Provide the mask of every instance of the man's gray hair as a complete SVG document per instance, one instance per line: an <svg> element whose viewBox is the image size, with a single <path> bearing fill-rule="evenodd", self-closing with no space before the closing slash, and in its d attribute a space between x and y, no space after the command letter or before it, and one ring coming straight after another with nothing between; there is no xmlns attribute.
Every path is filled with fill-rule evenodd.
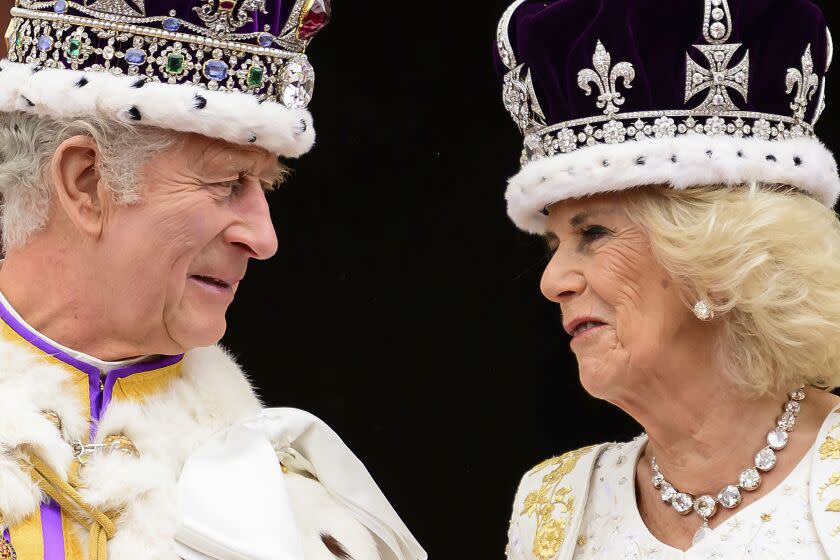
<svg viewBox="0 0 840 560"><path fill-rule="evenodd" d="M175 133L159 129L131 126L114 121L95 117L69 120L56 119L22 112L0 114L0 195L2 202L0 209L3 249L19 247L46 224L54 190L50 178L50 168L53 155L62 142L74 136L83 135L93 138L98 146L101 156L99 172L108 184L117 203L130 204L140 200L138 189L142 167L151 156L174 145L177 137Z"/></svg>

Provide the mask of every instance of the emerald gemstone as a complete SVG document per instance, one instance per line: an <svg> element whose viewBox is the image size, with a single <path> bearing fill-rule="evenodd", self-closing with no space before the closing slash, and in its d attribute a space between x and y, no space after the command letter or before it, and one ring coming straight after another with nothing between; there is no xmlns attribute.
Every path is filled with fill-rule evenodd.
<svg viewBox="0 0 840 560"><path fill-rule="evenodd" d="M184 57L181 53L173 52L168 54L165 69L166 73L171 74L181 74L184 70Z"/></svg>
<svg viewBox="0 0 840 560"><path fill-rule="evenodd" d="M263 83L264 77L264 67L262 66L255 65L250 67L247 77L247 84L249 87L256 88L260 87Z"/></svg>
<svg viewBox="0 0 840 560"><path fill-rule="evenodd" d="M68 53L70 57L77 58L81 53L81 41L77 38L70 38L68 42Z"/></svg>

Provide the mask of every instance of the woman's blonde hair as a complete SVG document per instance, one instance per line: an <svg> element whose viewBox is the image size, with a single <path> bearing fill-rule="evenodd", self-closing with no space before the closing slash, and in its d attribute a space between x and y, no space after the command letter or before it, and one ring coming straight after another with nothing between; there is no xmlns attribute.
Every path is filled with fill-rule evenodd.
<svg viewBox="0 0 840 560"><path fill-rule="evenodd" d="M638 189L627 197L629 216L647 231L655 255L673 278L685 286L686 303L692 306L700 299L709 303L724 328L719 350L726 372L737 385L756 395L794 388L799 383L834 388L840 385L840 223L833 211L799 191L779 185L751 184L738 187L711 186L682 190L660 187Z"/></svg>

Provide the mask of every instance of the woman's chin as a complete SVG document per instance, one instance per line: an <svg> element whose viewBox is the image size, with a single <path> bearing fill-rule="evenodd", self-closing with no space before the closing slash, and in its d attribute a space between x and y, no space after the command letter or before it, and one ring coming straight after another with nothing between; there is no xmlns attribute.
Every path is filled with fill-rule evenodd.
<svg viewBox="0 0 840 560"><path fill-rule="evenodd" d="M616 382L616 375L609 372L603 367L603 363L599 364L589 363L593 360L587 359L579 360L579 377L581 384L588 394L596 398L605 399L609 396L610 390L615 388Z"/></svg>

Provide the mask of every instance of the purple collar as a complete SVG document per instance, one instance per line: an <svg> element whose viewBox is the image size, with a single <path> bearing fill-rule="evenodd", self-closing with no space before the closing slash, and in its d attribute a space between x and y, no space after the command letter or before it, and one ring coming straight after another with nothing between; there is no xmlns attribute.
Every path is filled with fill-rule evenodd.
<svg viewBox="0 0 840 560"><path fill-rule="evenodd" d="M111 401L114 386L118 380L137 374L162 369L180 362L183 358L183 354L171 356L160 356L114 369L108 372L104 372L94 365L73 357L63 350L59 349L49 340L26 324L17 319L14 313L0 301L0 319L19 336L42 353L88 375L90 394L91 441L95 435L96 425Z"/></svg>

